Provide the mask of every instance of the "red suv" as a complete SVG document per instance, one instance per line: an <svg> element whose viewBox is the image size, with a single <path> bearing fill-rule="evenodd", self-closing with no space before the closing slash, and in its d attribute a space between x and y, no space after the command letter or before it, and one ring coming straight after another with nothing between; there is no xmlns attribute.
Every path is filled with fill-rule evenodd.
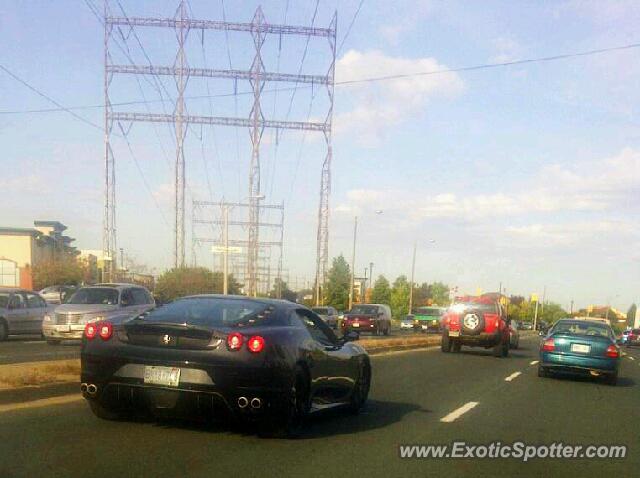
<svg viewBox="0 0 640 478"><path fill-rule="evenodd" d="M508 357L510 340L509 321L504 310L500 304L498 294L485 294L478 297L471 297L467 296L456 298L456 302L447 310L443 317L442 322L443 331L442 335L441 348L443 352L459 352L462 346L479 346L487 349L492 348L495 357Z"/></svg>

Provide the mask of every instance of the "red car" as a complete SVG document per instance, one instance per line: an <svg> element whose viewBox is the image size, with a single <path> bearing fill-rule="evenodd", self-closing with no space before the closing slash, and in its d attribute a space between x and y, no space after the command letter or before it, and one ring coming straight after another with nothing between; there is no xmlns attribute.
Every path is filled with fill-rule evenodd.
<svg viewBox="0 0 640 478"><path fill-rule="evenodd" d="M508 357L511 333L508 319L504 310L500 304L498 294L485 294L478 297L459 297L443 316L442 323L443 331L442 335L441 348L443 352L460 352L461 346L482 347L493 350L494 357Z"/></svg>
<svg viewBox="0 0 640 478"><path fill-rule="evenodd" d="M346 313L342 322L342 329L344 334L348 331L363 332L369 332L375 335L382 334L389 335L391 330L391 311L389 306L384 304L364 304L362 305L355 305L350 312Z"/></svg>

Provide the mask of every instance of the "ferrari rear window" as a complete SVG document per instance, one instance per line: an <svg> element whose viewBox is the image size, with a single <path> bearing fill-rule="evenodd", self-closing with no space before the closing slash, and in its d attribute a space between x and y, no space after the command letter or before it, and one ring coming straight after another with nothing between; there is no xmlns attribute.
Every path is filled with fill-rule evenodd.
<svg viewBox="0 0 640 478"><path fill-rule="evenodd" d="M219 298L213 297L196 297L177 300L164 306L152 310L138 317L143 320L152 322L183 323L200 326L214 327L240 327L258 325L269 325L274 310L273 306L257 301Z"/></svg>

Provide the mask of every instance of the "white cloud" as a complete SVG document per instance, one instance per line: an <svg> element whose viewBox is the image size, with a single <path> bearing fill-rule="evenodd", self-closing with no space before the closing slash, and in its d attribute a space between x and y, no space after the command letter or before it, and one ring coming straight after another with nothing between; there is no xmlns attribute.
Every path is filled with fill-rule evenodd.
<svg viewBox="0 0 640 478"><path fill-rule="evenodd" d="M356 210L360 208L394 210L413 221L429 218L453 218L476 221L491 217L507 217L532 213L550 213L562 211L605 211L640 191L640 152L626 147L619 154L607 159L582 163L571 168L559 165L544 168L531 181L518 185L517 192L501 192L490 194L478 194L460 195L452 193L445 193L419 198L405 190L352 190L347 193L347 203L339 206Z"/></svg>
<svg viewBox="0 0 640 478"><path fill-rule="evenodd" d="M437 96L452 97L462 92L465 86L457 73L444 73L436 75L425 75L359 84L357 89L346 87L343 91L353 103L353 108L349 111L337 114L335 121L335 130L337 134L352 133L362 144L375 145L384 130L423 112L429 100ZM431 57L414 59L388 56L377 50L365 52L350 50L336 63L336 81L340 82L394 75L398 75L443 70L448 68Z"/></svg>
<svg viewBox="0 0 640 478"><path fill-rule="evenodd" d="M0 178L0 189L5 193L32 194L40 194L47 193L51 191L50 183L45 176L32 173L32 174L25 175L11 178L11 177Z"/></svg>
<svg viewBox="0 0 640 478"><path fill-rule="evenodd" d="M524 226L510 226L505 228L505 232L510 236L519 240L522 245L534 245L545 247L576 244L597 239L605 235L614 234L618 236L631 233L635 230L629 223L609 220L602 220L600 221L580 222L557 224L542 224L538 223Z"/></svg>

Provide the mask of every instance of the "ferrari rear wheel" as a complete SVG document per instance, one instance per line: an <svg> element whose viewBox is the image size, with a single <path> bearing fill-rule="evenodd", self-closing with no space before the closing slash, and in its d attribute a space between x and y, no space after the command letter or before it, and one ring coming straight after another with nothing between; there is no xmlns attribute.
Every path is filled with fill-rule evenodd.
<svg viewBox="0 0 640 478"><path fill-rule="evenodd" d="M299 365L296 368L294 383L289 393L289 396L285 404L281 413L274 417L274 421L267 422L262 431L261 435L268 437L287 438L295 438L300 434L305 419L309 412L310 407L309 392L309 379L307 374L303 367Z"/></svg>
<svg viewBox="0 0 640 478"><path fill-rule="evenodd" d="M371 369L368 361L364 360L360 363L359 370L359 374L353 390L349 407L351 412L355 414L358 414L366 402L369 393L371 377Z"/></svg>

